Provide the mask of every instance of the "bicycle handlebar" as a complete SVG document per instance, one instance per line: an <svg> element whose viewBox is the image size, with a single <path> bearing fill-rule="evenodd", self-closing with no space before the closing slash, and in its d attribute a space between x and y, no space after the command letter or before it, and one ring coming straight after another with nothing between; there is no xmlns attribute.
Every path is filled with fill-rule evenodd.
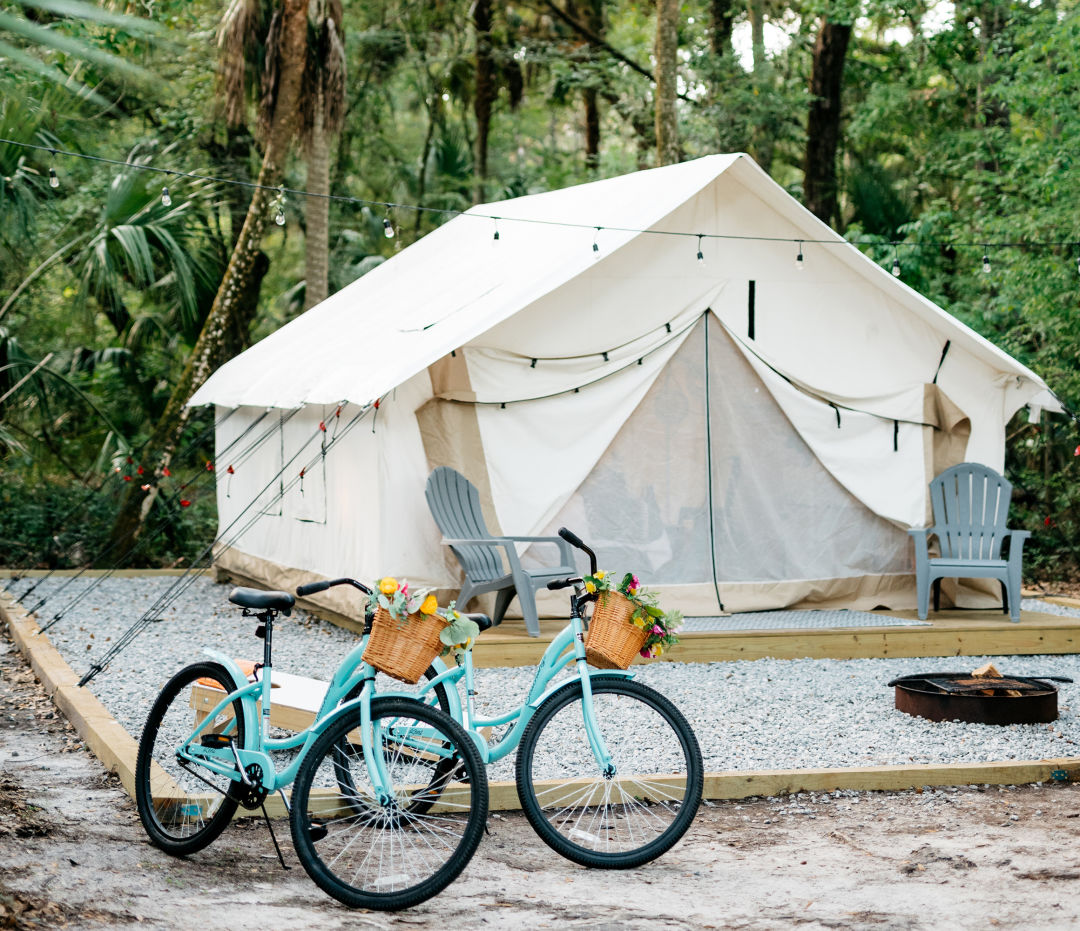
<svg viewBox="0 0 1080 931"><path fill-rule="evenodd" d="M567 578L565 579L557 579L549 581L546 587L550 590L557 590L569 587L573 585L580 584L583 580L579 578Z"/></svg>
<svg viewBox="0 0 1080 931"><path fill-rule="evenodd" d="M333 580L325 580L305 584L297 587L296 594L300 597L304 597L308 595L324 591L331 587L344 584L350 585L358 589L369 596L373 594L371 590L365 585L353 579L347 578L340 578Z"/></svg>
<svg viewBox="0 0 1080 931"><path fill-rule="evenodd" d="M575 534L565 527L561 527L558 531L559 536L571 545L583 551L589 556L591 567L591 574L595 575L597 571L597 560L595 552L589 547Z"/></svg>

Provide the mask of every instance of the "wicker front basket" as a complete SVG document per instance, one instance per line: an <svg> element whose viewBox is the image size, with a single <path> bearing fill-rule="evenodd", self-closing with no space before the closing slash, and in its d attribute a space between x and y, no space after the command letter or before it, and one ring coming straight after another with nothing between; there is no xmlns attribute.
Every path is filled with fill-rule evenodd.
<svg viewBox="0 0 1080 931"><path fill-rule="evenodd" d="M416 684L441 650L440 632L446 623L439 615L410 614L406 623L400 628L386 609L379 607L375 613L369 638L362 659L380 671L407 683Z"/></svg>
<svg viewBox="0 0 1080 931"><path fill-rule="evenodd" d="M590 621L585 645L587 662L597 668L612 669L626 669L643 647L647 636L646 631L630 622L635 605L621 593L608 591L601 594Z"/></svg>

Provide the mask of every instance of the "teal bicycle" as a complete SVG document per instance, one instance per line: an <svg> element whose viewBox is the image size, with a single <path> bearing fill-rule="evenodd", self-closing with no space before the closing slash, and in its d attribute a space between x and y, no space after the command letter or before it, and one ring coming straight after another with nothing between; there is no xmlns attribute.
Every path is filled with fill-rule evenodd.
<svg viewBox="0 0 1080 931"><path fill-rule="evenodd" d="M348 906L376 909L403 909L437 894L458 876L478 847L487 818L488 789L484 764L474 740L445 712L405 694L375 694L375 670L362 661L363 643L353 649L336 670L311 726L280 737L272 726L272 642L275 617L289 613L295 600L288 593L238 588L229 599L258 620L257 634L264 639L263 662L255 669L253 682L230 657L207 650L212 660L185 667L168 681L152 706L139 743L135 774L137 811L152 843L177 857L199 851L219 836L239 808L260 809L273 836L264 800L275 791L291 810L294 846L306 870L323 889ZM286 752L295 757L279 771L273 757ZM282 790L294 783L291 799Z"/></svg>
<svg viewBox="0 0 1080 931"><path fill-rule="evenodd" d="M506 714L490 718L477 715L472 643L459 653L452 668L436 659L417 697L448 712L470 734L485 764L495 763L516 751L516 788L524 813L541 838L558 853L582 865L603 868L632 868L662 855L684 835L699 808L703 787L703 765L698 742L689 724L672 702L655 690L633 680L634 672L591 669L586 662L584 608L597 597L585 591L581 577L550 581L548 589L571 588L569 622L544 652L524 701ZM297 777L292 813L293 836L305 865L327 861L321 849L328 842L307 828L318 820L318 813L304 811L310 783L326 784L336 779L340 760L330 736L309 756ZM302 597L341 584L359 585L354 580L342 579L301 585L296 592ZM597 567L595 553L565 527L558 534L589 557L593 574ZM473 614L482 631L493 625L487 616ZM483 736L490 729L503 729L497 741ZM328 877L311 874L327 890Z"/></svg>

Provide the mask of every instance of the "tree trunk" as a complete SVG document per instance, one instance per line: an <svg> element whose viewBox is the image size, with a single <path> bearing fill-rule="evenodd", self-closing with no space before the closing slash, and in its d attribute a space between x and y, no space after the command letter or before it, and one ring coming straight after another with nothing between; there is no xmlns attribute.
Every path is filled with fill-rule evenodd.
<svg viewBox="0 0 1080 931"><path fill-rule="evenodd" d="M766 64L764 37L765 7L764 0L748 0L748 10L751 26L753 70L755 74L760 73Z"/></svg>
<svg viewBox="0 0 1080 931"><path fill-rule="evenodd" d="M136 540L154 500L164 472L170 465L190 415L186 403L193 393L226 358L225 351L236 318L250 301L252 277L259 273L262 237L276 195L272 188L280 183L286 157L297 130L299 94L306 53L307 31L307 0L284 0L278 92L266 139L263 161L255 190L241 231L209 314L186 366L146 446L148 459L153 461L152 489L146 494L133 482L125 498L111 532L110 542L122 553Z"/></svg>
<svg viewBox="0 0 1080 931"><path fill-rule="evenodd" d="M585 115L585 156L586 168L593 173L598 169L601 134L600 122L599 93L595 87L586 87L583 92L583 100ZM586 0L585 11L585 24L593 34L602 39L606 31L604 21L602 0Z"/></svg>
<svg viewBox="0 0 1080 931"><path fill-rule="evenodd" d="M249 167L252 139L247 127L227 127L225 147L229 176L241 181L247 182L251 180ZM231 245L235 248L246 214L246 190L240 185L226 185L225 195L230 217L230 229Z"/></svg>
<svg viewBox="0 0 1080 931"><path fill-rule="evenodd" d="M841 118L841 98L844 64L852 28L850 24L835 23L823 19L815 43L810 88L811 99L807 124L807 138L804 167L804 205L823 222L830 223L837 214L838 200L836 158L839 145Z"/></svg>
<svg viewBox="0 0 1080 931"><path fill-rule="evenodd" d="M304 310L309 309L327 298L329 293L328 274L329 226L329 199L324 196L306 197L305 210L306 227L305 246L305 291ZM312 194L329 194L330 159L328 135L325 126L324 94L320 89L316 103L307 161L307 188Z"/></svg>
<svg viewBox="0 0 1080 931"><path fill-rule="evenodd" d="M473 19L476 36L476 82L474 106L477 127L475 169L476 177L475 202L480 203L486 199L484 183L488 175L488 143L492 109L497 92L491 38L492 17L491 0L474 0Z"/></svg>
<svg viewBox="0 0 1080 931"><path fill-rule="evenodd" d="M679 159L678 131L676 106L677 92L677 60L679 1L675 0L657 0L657 17L655 51L656 66L655 115L657 154L657 164L661 166L676 163Z"/></svg>
<svg viewBox="0 0 1080 931"><path fill-rule="evenodd" d="M731 44L734 12L732 0L710 0L709 4L710 24L710 48L713 55L719 59L724 59L730 56L732 48Z"/></svg>

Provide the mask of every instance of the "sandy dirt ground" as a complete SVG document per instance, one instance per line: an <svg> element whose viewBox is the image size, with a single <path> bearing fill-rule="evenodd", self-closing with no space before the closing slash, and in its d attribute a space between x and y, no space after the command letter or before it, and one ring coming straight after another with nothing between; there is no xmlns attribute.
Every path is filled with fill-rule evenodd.
<svg viewBox="0 0 1080 931"><path fill-rule="evenodd" d="M404 913L352 912L323 895L308 879L292 852L285 823L278 826L290 871L280 869L265 827L257 822L234 823L213 846L188 860L173 859L147 844L131 800L88 752L47 698L12 643L0 634L0 928L259 927L278 929L443 928L725 929L846 928L898 929L993 928L1056 929L1080 925L1080 785L1011 788L983 787L899 793L837 793L707 804L684 840L662 859L633 872L585 870L562 859L539 841L520 814L494 815L477 855L457 882L440 896Z"/></svg>

